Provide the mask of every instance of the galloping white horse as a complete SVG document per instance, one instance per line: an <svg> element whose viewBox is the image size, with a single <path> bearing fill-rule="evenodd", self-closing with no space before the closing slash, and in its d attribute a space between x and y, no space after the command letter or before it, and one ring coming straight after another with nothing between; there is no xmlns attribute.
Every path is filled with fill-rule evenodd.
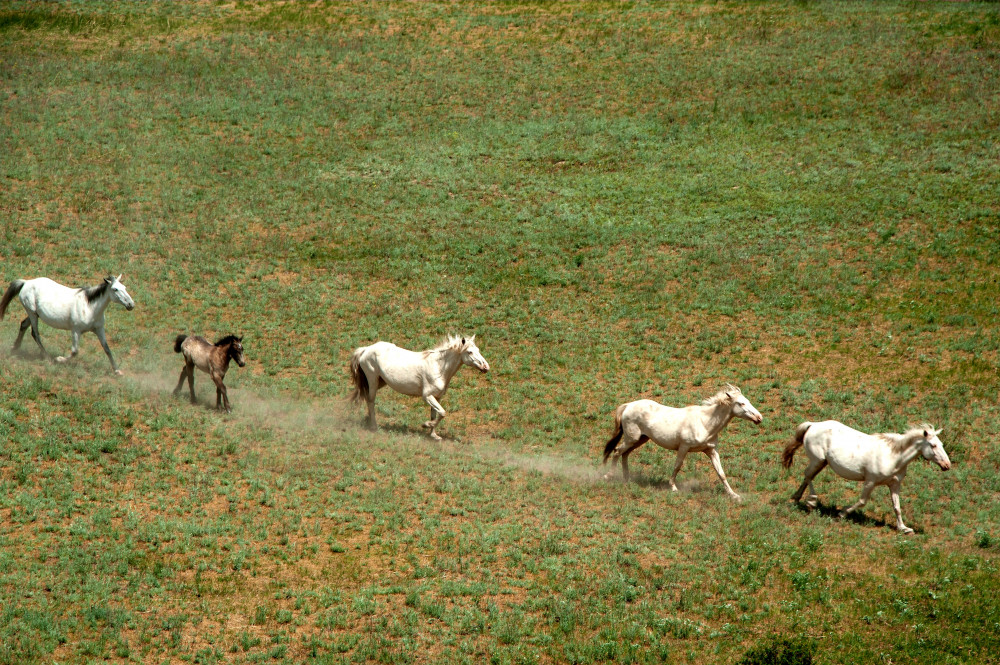
<svg viewBox="0 0 1000 665"><path fill-rule="evenodd" d="M490 370L489 363L484 359L475 343L475 335L468 338L451 336L436 348L419 352L408 351L388 342L378 342L370 346L357 348L353 353L350 365L352 381L355 388L352 398L355 402L365 399L368 407L368 425L373 430L377 430L374 402L377 391L386 385L403 394L422 397L431 406L431 420L424 423L424 428L429 428L431 437L436 440L442 438L434 431L446 413L438 401L446 392L449 382L462 365L474 367L484 373Z"/></svg>
<svg viewBox="0 0 1000 665"><path fill-rule="evenodd" d="M938 437L940 431L927 424L912 428L903 434L887 433L870 435L853 429L837 421L830 420L822 422L803 422L796 429L795 437L785 448L782 459L784 468L790 468L796 450L803 445L810 461L805 471L803 482L793 496L793 501L799 501L807 486L811 492L806 504L814 508L818 500L812 484L814 478L827 464L842 478L864 482L860 498L855 504L839 513L843 517L866 504L873 489L880 485L888 485L897 521L897 530L906 535L914 531L904 524L901 514L899 491L909 463L919 455L938 464L942 470L950 470L951 462Z"/></svg>
<svg viewBox="0 0 1000 665"><path fill-rule="evenodd" d="M668 407L651 400L640 400L620 405L615 413L615 432L604 448L604 463L612 456L611 469L604 477L610 480L616 460L621 459L623 482L629 481L628 455L649 440L664 448L678 451L670 481L671 491L677 491L675 479L688 452L704 452L710 459L729 496L737 501L741 498L729 485L716 449L718 435L735 416L758 424L762 422L762 416L744 396L738 388L729 384L715 395L696 405L679 408Z"/></svg>
<svg viewBox="0 0 1000 665"><path fill-rule="evenodd" d="M29 280L16 280L11 283L0 301L0 320L2 320L12 299L18 295L27 313L27 317L21 322L18 335L13 346L14 351L18 351L26 330L30 326L32 336L44 354L52 357L42 344L38 329L38 319L55 328L72 331L72 343L71 358L77 355L81 333L92 331L96 334L111 363L112 368L116 374L121 374L107 343L104 330L104 313L110 302L117 302L130 311L135 305L119 277L109 276L96 286L87 288L69 288L45 277ZM59 356L53 359L57 362L64 362L70 358Z"/></svg>

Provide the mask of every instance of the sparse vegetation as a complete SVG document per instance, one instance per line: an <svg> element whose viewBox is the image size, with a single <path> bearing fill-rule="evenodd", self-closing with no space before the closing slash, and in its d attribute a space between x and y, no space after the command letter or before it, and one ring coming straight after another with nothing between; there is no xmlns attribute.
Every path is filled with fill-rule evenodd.
<svg viewBox="0 0 1000 665"><path fill-rule="evenodd" d="M92 336L69 366L0 352L0 663L84 662L691 663L716 662L985 663L1000 653L997 540L1000 529L998 332L1000 23L995 5L969 3L213 3L73 3L8 2L0 8L0 261L4 280L40 276L81 284L121 271L137 309L108 314L107 334L126 376L116 381ZM816 480L824 505L810 513L787 502L800 477L782 472L778 457L797 422L832 417L873 432L927 420L938 426L955 468L947 474L914 462L902 501L915 536L897 536L887 493L876 491L860 517L839 522L832 515L856 498L857 486L827 475ZM643 396L679 406L703 399L728 380L740 386L765 417L760 428L731 426L720 440L727 473L745 502L729 502L705 459L686 463L677 495L666 490L674 456L649 448L633 454L631 485L595 481L614 406ZM366 433L363 410L346 406L350 349L380 338L425 349L449 332L474 333L493 370L486 377L457 376L448 394L442 444L420 436L425 407L388 394L377 403L384 432ZM190 332L243 335L248 365L228 380L235 412L229 417L170 397L178 371L172 340ZM14 341L17 320L0 322L0 348ZM70 335L48 330L48 348L65 352Z"/></svg>

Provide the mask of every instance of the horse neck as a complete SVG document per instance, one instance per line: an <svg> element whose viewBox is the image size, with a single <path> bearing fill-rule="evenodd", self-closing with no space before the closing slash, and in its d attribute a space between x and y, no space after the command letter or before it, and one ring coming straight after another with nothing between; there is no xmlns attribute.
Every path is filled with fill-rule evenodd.
<svg viewBox="0 0 1000 665"><path fill-rule="evenodd" d="M895 467L897 471L903 469L921 453L916 443L921 438L919 434L915 434L907 438L904 434L900 444L890 444L890 453L896 458L895 463Z"/></svg>
<svg viewBox="0 0 1000 665"><path fill-rule="evenodd" d="M107 288L96 300L86 302L92 313L95 320L101 317L111 302L111 289ZM86 301L86 293L82 296Z"/></svg>
<svg viewBox="0 0 1000 665"><path fill-rule="evenodd" d="M733 417L731 404L719 403L703 406L703 423L706 429L713 436L726 427Z"/></svg>
<svg viewBox="0 0 1000 665"><path fill-rule="evenodd" d="M446 384L450 381L460 368L462 364L461 359L461 351L448 348L432 354L435 362L441 375L444 379Z"/></svg>
<svg viewBox="0 0 1000 665"><path fill-rule="evenodd" d="M230 363L231 358L231 354L232 342L227 344L216 348L220 350L222 353L221 370L223 374L227 371Z"/></svg>

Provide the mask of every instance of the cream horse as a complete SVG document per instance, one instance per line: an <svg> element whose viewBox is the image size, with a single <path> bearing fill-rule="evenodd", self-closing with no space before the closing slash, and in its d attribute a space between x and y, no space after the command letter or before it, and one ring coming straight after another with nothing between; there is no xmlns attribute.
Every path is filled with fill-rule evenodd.
<svg viewBox="0 0 1000 665"><path fill-rule="evenodd" d="M716 449L718 435L735 416L758 424L762 422L762 416L739 390L731 384L701 404L679 408L668 407L651 400L640 400L624 404L617 408L615 416L615 432L604 448L604 463L612 458L611 469L604 477L609 480L613 474L615 462L620 458L624 483L629 480L628 456L649 440L664 448L678 451L670 481L671 490L677 491L675 480L688 452L704 452L709 458L725 489L731 498L740 501L740 497L729 485Z"/></svg>
<svg viewBox="0 0 1000 665"><path fill-rule="evenodd" d="M468 338L452 336L433 349L417 352L407 350L387 342L378 342L370 346L357 348L352 355L350 366L352 382L355 388L352 398L355 402L364 399L367 403L369 428L377 430L374 402L377 391L387 385L394 390L406 395L422 397L431 407L431 419L423 424L433 439L441 440L435 429L446 414L438 401L447 390L450 381L463 364L473 367L484 373L490 371L489 363L484 359L475 343L475 335Z"/></svg>
<svg viewBox="0 0 1000 665"><path fill-rule="evenodd" d="M927 424L912 428L903 434L887 433L871 435L853 429L839 422L831 420L817 423L803 422L796 429L795 437L785 448L782 459L784 468L790 468L796 450L804 445L809 461L802 484L793 495L793 501L799 501L808 485L810 495L806 504L814 507L818 500L812 484L814 478L827 464L842 478L863 482L860 500L840 512L841 518L866 504L873 489L880 485L888 485L897 521L897 530L906 535L914 531L904 524L901 513L899 491L909 463L919 456L937 463L942 470L950 470L951 462L938 436L940 431Z"/></svg>

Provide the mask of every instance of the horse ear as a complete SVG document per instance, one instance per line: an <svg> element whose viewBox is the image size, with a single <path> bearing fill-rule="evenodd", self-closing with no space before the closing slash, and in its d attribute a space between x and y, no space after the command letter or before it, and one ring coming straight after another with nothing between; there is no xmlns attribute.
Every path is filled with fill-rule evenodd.
<svg viewBox="0 0 1000 665"><path fill-rule="evenodd" d="M117 278L116 277L116 281L121 281L123 274L119 274Z"/></svg>

